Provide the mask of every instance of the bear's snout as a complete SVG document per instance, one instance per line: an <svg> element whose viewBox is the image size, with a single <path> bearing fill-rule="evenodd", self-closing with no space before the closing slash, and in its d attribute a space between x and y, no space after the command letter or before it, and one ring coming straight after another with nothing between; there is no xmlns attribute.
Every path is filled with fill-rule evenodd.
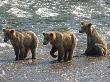
<svg viewBox="0 0 110 82"><path fill-rule="evenodd" d="M4 38L4 42L8 42L5 40Z"/></svg>
<svg viewBox="0 0 110 82"><path fill-rule="evenodd" d="M43 45L47 45L49 42L50 41L44 40L43 43Z"/></svg>
<svg viewBox="0 0 110 82"><path fill-rule="evenodd" d="M7 42L9 40L4 39L4 42Z"/></svg>
<svg viewBox="0 0 110 82"><path fill-rule="evenodd" d="M43 45L46 45L45 41L44 43L43 41Z"/></svg>

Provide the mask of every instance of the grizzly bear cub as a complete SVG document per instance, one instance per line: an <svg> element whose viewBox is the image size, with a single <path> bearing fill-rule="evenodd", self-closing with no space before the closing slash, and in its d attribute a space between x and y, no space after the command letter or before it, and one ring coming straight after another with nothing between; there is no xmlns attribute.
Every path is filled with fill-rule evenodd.
<svg viewBox="0 0 110 82"><path fill-rule="evenodd" d="M26 58L27 56L28 51L31 50L32 55L32 59L35 59L36 57L36 48L38 45L38 39L36 35L34 35L36 34L31 31L25 31L23 32L15 31L15 29L7 28L3 28L4 36L4 42L8 42L6 41L10 40L15 52L16 57L15 60L21 60Z"/></svg>
<svg viewBox="0 0 110 82"><path fill-rule="evenodd" d="M107 55L107 43L105 41L100 35L97 31L95 27L90 23L86 21L82 21L84 22L81 22L81 30L78 32L83 33L85 32L87 35L87 48L84 54L82 55L91 56L103 56Z"/></svg>
<svg viewBox="0 0 110 82"><path fill-rule="evenodd" d="M74 33L70 32L60 32L54 31L52 32L47 32L43 33L44 37L44 41L43 44L46 45L50 42L51 46L52 44L52 50L51 48L50 54L54 59L55 57L56 59L57 55L54 55L54 54L57 50L58 52L58 59L56 60L60 62L62 59L62 57L64 61L68 61L72 59L73 51L76 45L76 37Z"/></svg>

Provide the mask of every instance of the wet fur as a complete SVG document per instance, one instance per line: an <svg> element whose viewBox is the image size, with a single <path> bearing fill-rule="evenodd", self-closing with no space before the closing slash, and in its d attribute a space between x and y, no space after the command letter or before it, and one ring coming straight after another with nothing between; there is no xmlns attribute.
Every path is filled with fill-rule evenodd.
<svg viewBox="0 0 110 82"><path fill-rule="evenodd" d="M44 38L44 43L45 45L46 41L45 39L49 40L46 42L50 42L51 46L52 44L52 50L51 48L50 54L54 59L55 57L56 59L57 55L54 55L54 54L57 50L58 52L58 59L56 60L61 61L63 57L64 62L65 61L68 61L72 59L73 51L76 45L76 39L75 34L74 34L70 32L45 32L44 34L43 32Z"/></svg>
<svg viewBox="0 0 110 82"><path fill-rule="evenodd" d="M81 33L85 32L87 35L87 48L84 54L82 55L93 56L106 56L107 54L107 43L105 41L100 35L92 24L88 22L81 22L81 28L80 33Z"/></svg>
<svg viewBox="0 0 110 82"><path fill-rule="evenodd" d="M36 35L34 35L36 34L30 31L20 32L16 31L13 29L5 28L7 29L3 29L4 34L5 33L8 33L9 37L8 37L11 42L11 43L13 46L15 53L16 57L15 60L21 60L26 58L27 56L28 51L31 50L32 54L32 59L35 59L36 57L36 53L35 55L37 44L38 46L38 39ZM6 36L5 34L4 38ZM5 41L5 38L4 39Z"/></svg>

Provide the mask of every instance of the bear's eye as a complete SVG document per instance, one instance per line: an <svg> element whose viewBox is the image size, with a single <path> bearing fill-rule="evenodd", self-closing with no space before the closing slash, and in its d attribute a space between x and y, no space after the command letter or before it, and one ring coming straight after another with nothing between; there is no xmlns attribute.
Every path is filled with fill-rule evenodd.
<svg viewBox="0 0 110 82"><path fill-rule="evenodd" d="M84 26L82 26L81 29L86 30L86 27Z"/></svg>

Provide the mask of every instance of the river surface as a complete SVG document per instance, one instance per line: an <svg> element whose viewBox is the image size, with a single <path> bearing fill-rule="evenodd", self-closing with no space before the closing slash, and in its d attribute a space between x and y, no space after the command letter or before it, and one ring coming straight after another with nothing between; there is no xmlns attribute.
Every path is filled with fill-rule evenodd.
<svg viewBox="0 0 110 82"><path fill-rule="evenodd" d="M88 20L89 21L94 25L95 25L97 30L106 40L108 44L108 52L110 49L110 0L0 0L0 82L110 82L110 68L107 67L110 66L110 60L109 56L107 57L85 57L80 55L85 51L86 47L86 34L81 34L79 33L80 25L80 21L84 20ZM11 42L5 43L3 41L3 35L2 28L6 27L9 26L17 30L30 30L36 33L39 39L40 43L40 44L37 50L37 58L34 62L30 59L31 54L29 51L28 56L29 56L26 60L20 61L15 61L14 58L15 58L14 51L10 43ZM49 53L51 46L49 45L45 46L44 47L42 43L43 41L43 37L42 33L46 31L65 31L65 30L74 32L76 34L78 41L74 54L75 57L73 57L72 61L68 62L64 62L58 63L52 62L57 59L55 59L50 56Z"/></svg>

